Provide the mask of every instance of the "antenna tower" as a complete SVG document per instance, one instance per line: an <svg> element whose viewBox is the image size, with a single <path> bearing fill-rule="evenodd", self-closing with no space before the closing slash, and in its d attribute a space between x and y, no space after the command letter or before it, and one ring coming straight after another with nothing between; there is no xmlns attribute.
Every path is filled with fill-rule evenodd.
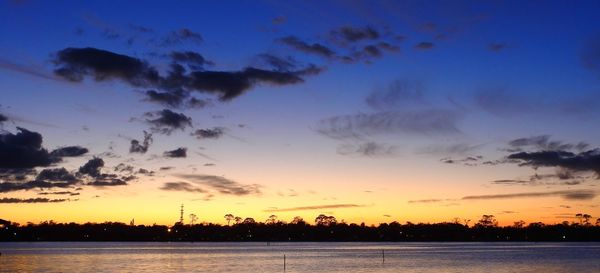
<svg viewBox="0 0 600 273"><path fill-rule="evenodd" d="M182 203L180 211L180 219L179 221L182 225L184 221L183 214L184 216L184 206Z"/></svg>

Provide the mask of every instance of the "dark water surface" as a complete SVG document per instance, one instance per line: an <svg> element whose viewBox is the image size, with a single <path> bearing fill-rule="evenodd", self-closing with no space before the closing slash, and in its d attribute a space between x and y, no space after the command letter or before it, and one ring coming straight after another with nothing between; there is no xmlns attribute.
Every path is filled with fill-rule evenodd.
<svg viewBox="0 0 600 273"><path fill-rule="evenodd" d="M129 272L264 272L284 272L283 256L286 256L286 272L439 272L540 272L544 273L561 272L591 272L600 273L600 243L272 243L268 246L264 243L171 243L51 242L29 243L0 243L0 272L92 272L96 273ZM383 263L382 250L386 259Z"/></svg>

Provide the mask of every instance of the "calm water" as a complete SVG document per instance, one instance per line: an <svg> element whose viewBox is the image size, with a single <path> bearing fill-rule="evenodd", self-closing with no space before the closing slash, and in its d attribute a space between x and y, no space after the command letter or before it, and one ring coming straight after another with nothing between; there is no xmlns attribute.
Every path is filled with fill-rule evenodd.
<svg viewBox="0 0 600 273"><path fill-rule="evenodd" d="M600 272L600 243L273 243L269 246L264 243L64 243L44 242L42 243L0 243L0 272L168 272L283 272L283 255L286 254L286 272L469 272ZM382 249L385 255L385 263L382 263Z"/></svg>

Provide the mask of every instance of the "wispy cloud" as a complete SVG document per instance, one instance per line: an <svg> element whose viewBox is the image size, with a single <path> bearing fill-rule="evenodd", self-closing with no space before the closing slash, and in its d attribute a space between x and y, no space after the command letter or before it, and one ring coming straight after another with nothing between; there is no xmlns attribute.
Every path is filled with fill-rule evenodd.
<svg viewBox="0 0 600 273"><path fill-rule="evenodd" d="M30 198L26 199L16 198L0 198L0 203L57 203L61 202L72 201L69 199L58 199L38 198Z"/></svg>
<svg viewBox="0 0 600 273"><path fill-rule="evenodd" d="M326 205L304 206L300 207L284 208L274 208L263 210L265 212L283 212L291 211L312 210L328 209L347 208L352 208L365 207L365 205L351 204L332 204L330 205Z"/></svg>
<svg viewBox="0 0 600 273"><path fill-rule="evenodd" d="M437 203L449 201L455 201L455 199L419 199L417 200L409 200L408 203Z"/></svg>
<svg viewBox="0 0 600 273"><path fill-rule="evenodd" d="M191 184L187 182L168 182L163 184L163 186L159 189L167 191L178 191L191 192L202 193L206 193L206 191Z"/></svg>
<svg viewBox="0 0 600 273"><path fill-rule="evenodd" d="M532 192L516 193L504 194L482 195L478 195L466 196L460 199L463 200L482 200L503 199L526 198L557 197L555 196L561 197L567 200L590 200L595 198L597 194L594 190L562 190L562 191L540 192Z"/></svg>
<svg viewBox="0 0 600 273"><path fill-rule="evenodd" d="M458 134L460 131L457 125L460 115L452 110L434 110L404 111L386 111L367 114L363 113L352 115L346 115L336 116L321 120L316 127L316 131L324 135L335 139L354 138L360 138L371 135L394 134L401 133L419 135L428 135L432 136L439 135Z"/></svg>
<svg viewBox="0 0 600 273"><path fill-rule="evenodd" d="M206 186L222 194L229 195L243 196L248 195L261 195L261 186L257 184L242 184L232 180L226 178L222 176L207 175L199 174L182 174L177 177L193 182L197 184L201 184Z"/></svg>
<svg viewBox="0 0 600 273"><path fill-rule="evenodd" d="M0 58L0 69L10 70L46 79L58 81L62 81L62 79L50 73L48 73L41 68L29 65L25 65L16 63L5 59Z"/></svg>

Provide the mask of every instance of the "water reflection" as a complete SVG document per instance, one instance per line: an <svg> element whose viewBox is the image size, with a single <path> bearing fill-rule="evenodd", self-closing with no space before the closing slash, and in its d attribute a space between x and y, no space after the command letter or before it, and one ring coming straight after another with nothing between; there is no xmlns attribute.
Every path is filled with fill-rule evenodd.
<svg viewBox="0 0 600 273"><path fill-rule="evenodd" d="M89 243L0 243L0 272L92 272L96 273L133 272L283 272L283 254L286 256L286 272L483 272L600 272L600 243L272 243L268 246L264 243ZM383 260L383 250L385 257L385 264Z"/></svg>

